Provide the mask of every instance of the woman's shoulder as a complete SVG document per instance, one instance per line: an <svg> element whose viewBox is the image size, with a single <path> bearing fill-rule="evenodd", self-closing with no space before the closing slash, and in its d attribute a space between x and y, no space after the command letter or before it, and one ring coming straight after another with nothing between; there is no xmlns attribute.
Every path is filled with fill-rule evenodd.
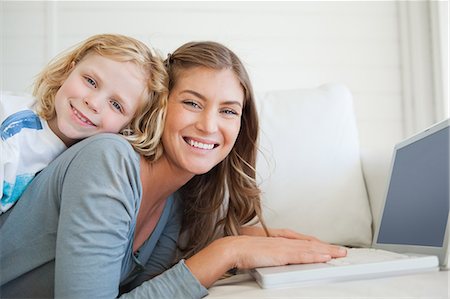
<svg viewBox="0 0 450 299"><path fill-rule="evenodd" d="M97 149L101 151L121 151L133 153L136 153L129 142L125 138L118 134L108 133L101 133L87 138L79 142L72 146L76 149L86 148L91 150L92 149Z"/></svg>
<svg viewBox="0 0 450 299"><path fill-rule="evenodd" d="M106 142L110 141L114 143L125 144L129 145L131 149L131 145L130 144L122 135L114 133L99 133L101 134L96 134L83 140L82 141L82 142L89 143L97 143L98 141L102 142Z"/></svg>
<svg viewBox="0 0 450 299"><path fill-rule="evenodd" d="M74 157L81 157L85 162L90 161L93 163L92 167L97 163L102 162L106 162L106 164L117 163L126 160L134 164L138 167L140 158L139 154L135 151L129 142L119 134L107 133L102 133L90 137L80 141L67 149L65 154Z"/></svg>

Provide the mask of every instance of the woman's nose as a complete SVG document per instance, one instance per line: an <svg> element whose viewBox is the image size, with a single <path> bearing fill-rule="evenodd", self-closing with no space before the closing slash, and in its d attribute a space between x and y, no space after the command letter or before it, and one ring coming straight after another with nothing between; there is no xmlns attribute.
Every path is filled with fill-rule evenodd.
<svg viewBox="0 0 450 299"><path fill-rule="evenodd" d="M213 133L217 131L218 127L218 121L217 116L213 115L213 113L206 112L202 113L196 124L197 128L202 131L208 133Z"/></svg>

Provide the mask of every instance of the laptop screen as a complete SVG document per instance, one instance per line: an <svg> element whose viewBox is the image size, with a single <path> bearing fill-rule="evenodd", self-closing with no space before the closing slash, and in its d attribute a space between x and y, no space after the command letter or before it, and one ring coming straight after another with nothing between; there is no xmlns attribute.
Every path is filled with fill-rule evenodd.
<svg viewBox="0 0 450 299"><path fill-rule="evenodd" d="M382 244L399 244L423 246L442 247L445 238L445 234L449 213L449 134L450 134L448 125L442 129L397 149L394 158L391 176L384 209L378 234L377 243Z"/></svg>

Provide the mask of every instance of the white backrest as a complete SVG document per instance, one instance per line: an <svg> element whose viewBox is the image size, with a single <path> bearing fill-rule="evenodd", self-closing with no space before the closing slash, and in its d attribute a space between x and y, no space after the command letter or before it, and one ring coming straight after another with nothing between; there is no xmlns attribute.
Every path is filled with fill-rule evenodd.
<svg viewBox="0 0 450 299"><path fill-rule="evenodd" d="M303 233L313 235L328 242L346 245L363 246L370 245L372 240L371 212L361 166L358 136L351 94L346 87L336 84L328 84L312 89L304 89L268 92L257 94L257 103L260 116L261 132L261 152L258 158L257 171L263 194L263 206L265 218L270 227L290 228Z"/></svg>

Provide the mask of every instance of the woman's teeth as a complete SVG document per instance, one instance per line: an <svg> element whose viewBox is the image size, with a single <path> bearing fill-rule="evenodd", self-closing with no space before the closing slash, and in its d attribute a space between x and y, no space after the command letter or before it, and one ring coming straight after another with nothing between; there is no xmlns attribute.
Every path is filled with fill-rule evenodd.
<svg viewBox="0 0 450 299"><path fill-rule="evenodd" d="M210 150L214 148L214 144L207 144L199 142L193 140L189 140L189 144L193 147L199 148L202 149Z"/></svg>

